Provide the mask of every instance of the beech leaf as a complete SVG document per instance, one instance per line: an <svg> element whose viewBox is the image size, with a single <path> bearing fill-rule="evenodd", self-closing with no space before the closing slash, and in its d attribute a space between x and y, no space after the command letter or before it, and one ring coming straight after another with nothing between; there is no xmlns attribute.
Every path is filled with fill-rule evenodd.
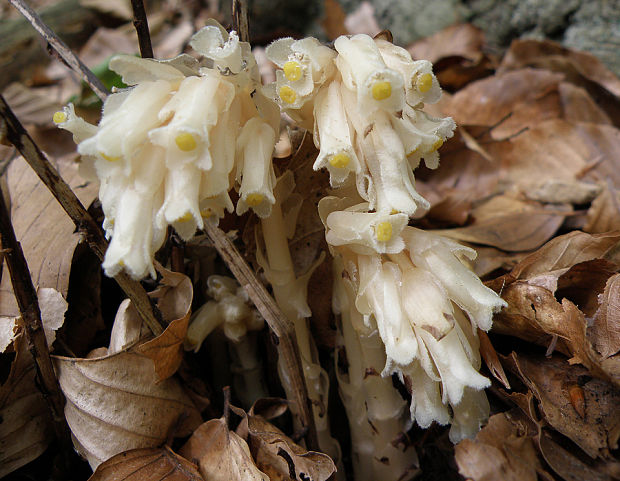
<svg viewBox="0 0 620 481"><path fill-rule="evenodd" d="M252 459L247 443L238 435L234 432L229 430L226 421L222 418L208 421L197 428L180 452L184 457L193 461L199 466L199 470L203 477L210 481L269 481L269 477L259 470Z"/></svg>
<svg viewBox="0 0 620 481"><path fill-rule="evenodd" d="M132 450L120 453L98 466L94 474L90 477L88 481L203 481L202 477L193 464L175 453L168 447L161 448L148 448Z"/></svg>

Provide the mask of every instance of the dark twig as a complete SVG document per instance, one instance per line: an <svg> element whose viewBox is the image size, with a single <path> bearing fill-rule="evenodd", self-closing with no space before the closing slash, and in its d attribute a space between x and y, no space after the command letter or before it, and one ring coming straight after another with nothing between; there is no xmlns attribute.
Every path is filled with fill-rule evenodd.
<svg viewBox="0 0 620 481"><path fill-rule="evenodd" d="M74 193L40 150L15 116L2 96L0 94L0 122L4 123L6 137L19 151L64 209L100 260L103 260L108 244L101 228L87 211ZM143 287L124 273L115 276L116 281L131 300L143 320L156 336L163 332L162 325L154 315L153 307Z"/></svg>
<svg viewBox="0 0 620 481"><path fill-rule="evenodd" d="M4 253L4 258L8 267L13 289L22 318L29 350L33 357L38 380L38 386L50 408L55 433L63 448L62 450L67 470L70 466L70 455L73 451L69 428L64 417L64 399L54 372L42 323L37 294L31 279L30 274L20 243L17 241L8 210L4 200L4 193L0 191L0 236Z"/></svg>
<svg viewBox="0 0 620 481"><path fill-rule="evenodd" d="M247 5L246 0L232 0L232 9L233 29L238 33L240 41L249 42L249 35L248 16Z"/></svg>
<svg viewBox="0 0 620 481"><path fill-rule="evenodd" d="M279 355L282 360L282 364L286 372L284 378L291 383L291 388L295 395L295 401L299 410L299 422L303 429L307 429L306 440L308 449L318 450L318 440L312 410L311 403L309 399L293 325L281 311L275 302L231 241L223 231L207 222L204 229L220 255L241 286L243 286L252 301L266 321L274 335Z"/></svg>
<svg viewBox="0 0 620 481"><path fill-rule="evenodd" d="M80 60L68 47L42 20L37 13L21 0L8 0L31 24L35 29L73 70L81 74L84 80L98 97L103 101L107 98L108 92L106 88L103 84Z"/></svg>
<svg viewBox="0 0 620 481"><path fill-rule="evenodd" d="M149 30L148 22L144 6L143 0L131 0L133 12L133 23L137 33L141 56L144 58L153 58L154 56Z"/></svg>

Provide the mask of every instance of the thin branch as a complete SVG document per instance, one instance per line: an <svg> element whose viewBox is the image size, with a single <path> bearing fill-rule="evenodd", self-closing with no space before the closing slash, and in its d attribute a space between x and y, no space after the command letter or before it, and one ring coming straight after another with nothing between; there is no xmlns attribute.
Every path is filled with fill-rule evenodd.
<svg viewBox="0 0 620 481"><path fill-rule="evenodd" d="M105 238L103 231L79 200L75 194L34 142L11 110L4 98L0 94L0 120L4 121L4 135L20 152L24 158L54 196L75 224L78 230L85 238L91 248L100 260L104 259L108 244ZM155 335L159 335L163 330L163 324L155 316L152 305L144 289L139 282L132 280L128 275L121 273L114 278L133 303L143 320Z"/></svg>
<svg viewBox="0 0 620 481"><path fill-rule="evenodd" d="M21 314L29 350L33 357L38 380L37 384L50 409L55 433L62 446L62 452L65 459L66 468L70 469L70 457L73 450L70 433L64 414L64 398L60 389L52 364L42 322L38 299L20 243L16 239L9 212L4 200L4 193L0 191L0 236L2 243L4 259L7 263L15 297Z"/></svg>
<svg viewBox="0 0 620 481"><path fill-rule="evenodd" d="M90 87L97 96L104 102L109 93L103 84L81 61L68 47L42 20L37 13L21 0L8 0L31 24L35 29L73 70L81 74L83 79Z"/></svg>
<svg viewBox="0 0 620 481"><path fill-rule="evenodd" d="M153 58L154 56L149 30L148 22L144 6L143 0L131 0L133 15L133 23L137 33L141 56L144 58Z"/></svg>
<svg viewBox="0 0 620 481"><path fill-rule="evenodd" d="M285 372L283 378L291 384L299 410L300 425L307 430L306 441L308 449L318 450L318 440L311 405L306 387L293 325L280 310L261 282L256 277L253 271L230 240L223 231L207 222L204 229L220 255L241 286L245 289L248 295L266 321L274 335L279 355L282 359Z"/></svg>
<svg viewBox="0 0 620 481"><path fill-rule="evenodd" d="M248 15L247 4L246 0L232 0L232 11L233 29L238 33L240 41L249 42L250 38L249 36Z"/></svg>

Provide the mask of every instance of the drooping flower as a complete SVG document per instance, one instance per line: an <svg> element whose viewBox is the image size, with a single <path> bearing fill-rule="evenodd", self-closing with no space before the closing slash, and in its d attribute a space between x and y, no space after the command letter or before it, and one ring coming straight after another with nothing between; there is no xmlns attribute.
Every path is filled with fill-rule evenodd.
<svg viewBox="0 0 620 481"><path fill-rule="evenodd" d="M270 162L279 123L278 106L262 92L257 67L248 43L240 42L235 32L227 33L217 22L209 21L208 25L194 35L190 43L204 58L197 60L187 55L164 61L121 55L110 60L110 68L118 72L130 88L110 95L104 105L103 114L98 126L89 125L76 116L71 106L56 115L57 125L71 131L86 162L93 166L100 183L100 197L105 216L104 228L111 243L103 265L109 276L124 270L136 279L154 273L152 258L164 241L167 227L172 226L182 239L189 240L206 220L215 223L234 208L228 193L237 177L241 196L236 211L243 212L251 208L261 216L267 216L274 201L272 191L275 178ZM236 143L237 137L246 141Z"/></svg>

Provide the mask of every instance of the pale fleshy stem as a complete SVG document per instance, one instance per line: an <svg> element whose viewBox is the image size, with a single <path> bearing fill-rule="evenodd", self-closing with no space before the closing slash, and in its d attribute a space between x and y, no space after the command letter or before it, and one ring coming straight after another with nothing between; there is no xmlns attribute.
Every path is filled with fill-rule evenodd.
<svg viewBox="0 0 620 481"><path fill-rule="evenodd" d="M328 390L328 380L326 372L322 369L318 362L318 356L314 342L310 335L307 317L309 313L302 313L300 307L299 296L302 295L304 305L307 295L306 284L303 283L304 292L292 295L290 287L295 285L301 287L295 276L293 264L289 249L284 220L280 203L282 199L277 199L270 216L261 220L261 224L269 267L273 274L271 281L275 299L283 312L294 325L308 391L308 395L312 403L319 444L321 450L329 455L339 466L339 473L343 474L340 446L336 440L331 437L327 412ZM287 383L283 379L283 386L287 391Z"/></svg>

